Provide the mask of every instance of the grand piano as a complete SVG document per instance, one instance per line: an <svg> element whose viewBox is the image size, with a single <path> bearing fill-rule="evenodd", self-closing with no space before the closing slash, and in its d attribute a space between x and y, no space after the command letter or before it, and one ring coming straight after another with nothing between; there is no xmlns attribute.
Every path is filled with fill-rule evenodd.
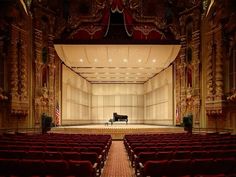
<svg viewBox="0 0 236 177"><path fill-rule="evenodd" d="M124 121L125 121L127 125L128 122L128 116L126 115L118 115L117 113L113 113L113 121L112 119L113 122Z"/></svg>

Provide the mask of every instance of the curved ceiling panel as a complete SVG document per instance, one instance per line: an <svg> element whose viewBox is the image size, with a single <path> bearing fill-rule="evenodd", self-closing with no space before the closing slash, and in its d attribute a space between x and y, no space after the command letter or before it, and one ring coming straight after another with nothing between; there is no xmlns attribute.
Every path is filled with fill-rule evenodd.
<svg viewBox="0 0 236 177"><path fill-rule="evenodd" d="M180 45L136 45L132 44L126 45L113 45L109 44L107 45L103 44L85 45L77 45L55 44L55 49L58 55L64 63L73 69L77 73L92 83L144 83L162 70L169 66L175 59L180 49Z"/></svg>

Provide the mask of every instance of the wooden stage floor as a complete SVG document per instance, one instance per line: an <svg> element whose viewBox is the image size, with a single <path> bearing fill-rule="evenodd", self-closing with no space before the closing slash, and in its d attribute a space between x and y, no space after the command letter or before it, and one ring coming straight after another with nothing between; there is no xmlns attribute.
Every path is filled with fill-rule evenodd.
<svg viewBox="0 0 236 177"><path fill-rule="evenodd" d="M104 125L100 124L93 124L91 125L87 125L69 126L65 126L53 127L50 132L55 133L71 133L92 134L108 134L112 135L112 139L123 139L124 134L138 134L165 133L183 133L184 131L183 127L169 126L150 125L136 124L127 124L129 125L123 124Z"/></svg>

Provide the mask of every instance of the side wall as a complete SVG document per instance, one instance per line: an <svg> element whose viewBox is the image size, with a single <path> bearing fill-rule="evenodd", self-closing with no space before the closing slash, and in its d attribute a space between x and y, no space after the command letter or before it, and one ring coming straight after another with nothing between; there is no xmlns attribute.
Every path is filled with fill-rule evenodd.
<svg viewBox="0 0 236 177"><path fill-rule="evenodd" d="M63 71L62 78L62 125L84 124L90 123L91 122L90 118L91 92L91 84L87 81L72 71L67 67L63 64L62 73Z"/></svg>
<svg viewBox="0 0 236 177"><path fill-rule="evenodd" d="M173 83L172 74L173 70L171 65L170 67L166 69L144 84L144 102L145 108L144 106L145 111L144 122L146 124L152 124L169 125L173 125Z"/></svg>

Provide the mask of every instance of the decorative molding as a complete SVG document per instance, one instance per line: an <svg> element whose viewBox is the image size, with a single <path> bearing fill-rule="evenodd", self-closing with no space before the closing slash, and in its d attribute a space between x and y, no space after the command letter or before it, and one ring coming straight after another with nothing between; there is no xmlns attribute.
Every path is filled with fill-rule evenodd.
<svg viewBox="0 0 236 177"><path fill-rule="evenodd" d="M11 97L10 102L10 112L12 116L16 116L17 118L21 117L25 117L28 113L29 109L28 85L27 71L28 69L28 62L26 53L27 37L26 37L28 33L22 29L18 29L20 28L12 24L11 29L11 41L9 49L9 55L10 73L9 71L10 79L10 93Z"/></svg>

